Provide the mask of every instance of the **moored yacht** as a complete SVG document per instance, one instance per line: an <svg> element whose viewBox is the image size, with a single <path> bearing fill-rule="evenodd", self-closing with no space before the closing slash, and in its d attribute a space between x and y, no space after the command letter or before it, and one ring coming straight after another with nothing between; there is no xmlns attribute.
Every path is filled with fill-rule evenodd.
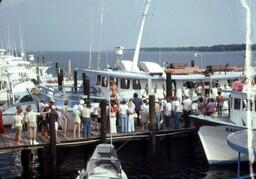
<svg viewBox="0 0 256 179"><path fill-rule="evenodd" d="M192 115L190 116L194 124L198 129L198 133L204 148L206 156L208 160L209 164L232 163L237 161L237 152L230 148L227 144L227 138L230 133L244 129L247 129L249 121L251 124L253 129L256 129L255 113L256 107L255 97L248 98L247 93L249 91L237 91L233 90L228 92L230 95L228 100L229 108L228 113L227 113L221 117L206 116L202 114L196 115ZM252 120L248 119L248 114L249 116L248 110L253 115ZM249 160L246 154L240 159L245 160Z"/></svg>

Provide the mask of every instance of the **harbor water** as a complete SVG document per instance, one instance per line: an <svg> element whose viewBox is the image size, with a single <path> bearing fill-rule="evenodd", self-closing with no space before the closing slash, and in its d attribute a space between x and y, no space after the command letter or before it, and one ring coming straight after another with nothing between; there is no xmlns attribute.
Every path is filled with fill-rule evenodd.
<svg viewBox="0 0 256 179"><path fill-rule="evenodd" d="M200 162L194 164L192 167L187 165L188 161L181 153L178 157L171 160L163 159L161 164L156 164L161 166L163 163L161 170L165 171L161 178L203 178L207 179L218 178L233 178L236 176L237 164L227 165L222 165L207 167L203 167L199 169ZM33 168L33 176L25 176L21 167L20 152L13 152L11 153L0 154L0 178L42 178L43 174L41 172L36 152L34 153ZM43 55L46 63L51 62L51 67L50 72L55 73L55 63L58 63L60 67L66 71L69 59L72 63L72 68L87 68L89 63L89 52L30 52L38 56L41 62ZM201 64L201 60L199 56L195 57L195 52L141 52L141 60L158 62L161 65L173 63L187 63L190 67L191 60L195 60L195 65L200 66ZM83 148L78 148L66 153L68 160L65 160L62 164L58 174L59 178L75 178L77 171L86 165L86 162L89 156L89 152L84 154ZM235 52L200 52L202 55L202 66L215 65L223 65L227 64L232 65L244 65L244 51L237 51ZM134 161L128 160L126 156L122 152L122 162L123 168L129 170L129 178L150 178L147 171L143 161L138 161L138 163ZM92 59L91 63L93 68L97 68L98 60L100 60L100 68L107 65L112 66L116 61L117 57L113 51L100 52L100 58L98 58L98 52L92 52ZM125 51L123 59L132 59L133 53L130 51ZM242 164L242 174L248 173L248 164ZM256 61L254 52L253 61Z"/></svg>

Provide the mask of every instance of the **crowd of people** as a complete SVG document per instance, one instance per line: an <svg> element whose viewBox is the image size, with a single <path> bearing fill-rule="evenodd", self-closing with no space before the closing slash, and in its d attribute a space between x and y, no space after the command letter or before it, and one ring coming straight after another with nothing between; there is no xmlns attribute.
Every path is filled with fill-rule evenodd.
<svg viewBox="0 0 256 179"><path fill-rule="evenodd" d="M21 106L16 106L16 114L12 117L13 128L16 132L15 139L19 145L22 141L21 136L22 130L27 130L30 144L38 144L36 139L37 133L39 130L44 138L48 139L49 133L49 124L50 120L54 120L57 138L57 131L59 127L59 119L62 118L63 122L62 129L64 137L66 137L68 131L73 130L73 138L81 138L81 132L83 138L90 138L93 130L99 130L100 114L100 107L92 107L90 103L83 100L80 100L78 104L74 105L71 110L68 106L69 102L66 100L62 108L57 110L53 100L48 103L40 102L38 106L38 112L33 111L31 105L28 105L24 113ZM143 131L148 129L150 124L149 117L149 101L145 98L139 98L138 94L134 93L133 98L127 99L123 99L111 98L107 106L108 132L112 134L121 133L126 133L135 132L135 129ZM155 130L173 128L177 129L184 126L186 128L191 126L189 116L192 111L192 101L191 99L187 94L182 101L176 97L161 99L156 99L155 106ZM224 99L219 90L217 98L216 99L210 98L207 94L203 97L199 97L198 102L198 113L210 116L214 114L217 111L218 116L222 117L222 110ZM4 129L2 124L2 114L3 110L1 107L0 114L0 133L4 133ZM73 127L71 130L70 126L71 122ZM181 121L185 121L182 124Z"/></svg>

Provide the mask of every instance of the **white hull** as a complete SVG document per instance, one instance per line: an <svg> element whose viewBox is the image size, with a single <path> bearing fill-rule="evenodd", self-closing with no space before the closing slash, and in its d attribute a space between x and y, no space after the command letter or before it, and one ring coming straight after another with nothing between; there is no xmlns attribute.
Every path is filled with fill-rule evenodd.
<svg viewBox="0 0 256 179"><path fill-rule="evenodd" d="M239 127L227 126L222 126L224 125L220 126L201 126L198 133L199 133L200 138L205 151L206 156L209 163L210 164L231 163L235 163L237 162L238 152L229 147L227 143L227 137L230 133L243 129ZM242 161L248 161L248 159L247 155L242 155L241 153L241 157Z"/></svg>

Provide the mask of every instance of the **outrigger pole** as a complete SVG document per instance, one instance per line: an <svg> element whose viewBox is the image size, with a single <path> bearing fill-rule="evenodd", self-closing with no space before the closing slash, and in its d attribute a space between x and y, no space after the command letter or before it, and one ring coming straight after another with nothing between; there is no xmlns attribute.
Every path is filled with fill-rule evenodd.
<svg viewBox="0 0 256 179"><path fill-rule="evenodd" d="M131 71L134 72L136 72L138 68L137 67L139 55L140 51L141 43L143 32L145 22L148 11L151 1L152 0L145 0L145 7L142 17L143 15L143 17L141 25L139 34L137 42L136 47L134 54L132 67Z"/></svg>

